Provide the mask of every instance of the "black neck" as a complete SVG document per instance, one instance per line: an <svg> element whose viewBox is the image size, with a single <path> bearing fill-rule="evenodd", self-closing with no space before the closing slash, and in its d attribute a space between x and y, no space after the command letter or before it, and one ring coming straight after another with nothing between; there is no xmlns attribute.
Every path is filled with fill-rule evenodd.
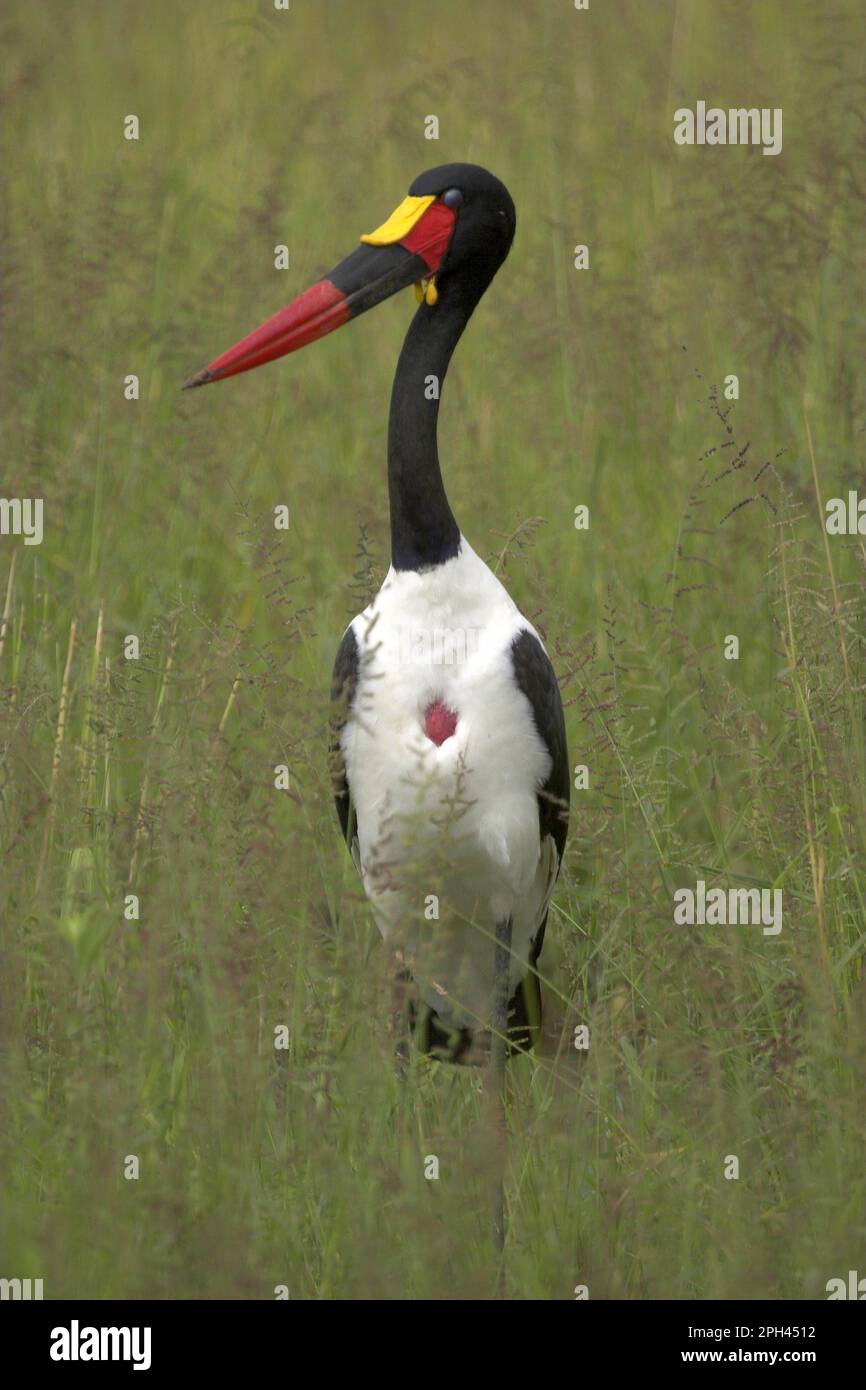
<svg viewBox="0 0 866 1390"><path fill-rule="evenodd" d="M396 570L420 570L441 564L457 555L461 534L448 502L440 470L437 443L439 399L453 351L486 286L451 276L436 305L421 304L410 326L399 359L391 397L388 446L388 475L391 528L392 564Z"/></svg>

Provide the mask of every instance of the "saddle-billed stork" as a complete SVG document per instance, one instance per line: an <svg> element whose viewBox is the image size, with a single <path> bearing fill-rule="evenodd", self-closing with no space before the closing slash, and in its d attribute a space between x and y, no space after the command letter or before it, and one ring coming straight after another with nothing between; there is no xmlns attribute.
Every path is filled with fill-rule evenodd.
<svg viewBox="0 0 866 1390"><path fill-rule="evenodd" d="M531 1048L540 1028L541 1000L536 966L567 833L570 782L563 710L554 670L537 633L461 533L445 493L436 445L440 392L454 350L471 315L509 252L517 225L514 204L502 182L480 166L456 162L431 169L417 178L395 212L324 278L185 384L191 388L224 379L285 355L323 336L414 283L420 301L400 354L391 399L388 444L391 565L382 587L367 609L350 623L338 648L333 681L335 799L341 827L383 935L418 988L422 1005L409 1005L410 1020L425 1050L442 1059L472 1062L489 1050L501 1086L507 1052Z"/></svg>

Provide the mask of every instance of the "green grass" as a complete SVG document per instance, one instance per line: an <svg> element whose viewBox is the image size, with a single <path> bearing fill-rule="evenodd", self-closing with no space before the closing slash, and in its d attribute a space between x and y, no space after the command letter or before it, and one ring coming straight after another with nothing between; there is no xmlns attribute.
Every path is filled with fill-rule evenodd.
<svg viewBox="0 0 866 1390"><path fill-rule="evenodd" d="M415 1060L403 1094L391 1075L386 958L336 829L327 780L327 688L338 637L387 568L384 457L389 380L414 301L408 294L293 359L208 391L180 394L180 382L326 271L390 211L422 168L456 158L487 164L508 183L519 211L515 249L458 350L443 402L440 450L461 528L545 634L563 686L572 763L587 763L543 956L547 1018L542 1048L511 1066L508 1293L518 1298L625 1297L823 1297L826 1280L864 1266L866 840L864 540L824 536L822 502L864 482L863 39L856 0L592 4L402 6L294 0L287 14L252 0L46 5L10 0L3 19L2 496L45 498L44 544L0 537L0 604L10 594L0 665L0 799L3 1277L44 1277L46 1297L268 1297L283 1283L293 1298L475 1298L496 1288L486 1198L492 1151L480 1075ZM674 146L673 109L696 102L784 108L784 153ZM721 885L783 887L784 930L673 926L672 892L700 878ZM741 382L733 408L718 394L728 373ZM276 504L291 506L289 533L272 528ZM576 1023L590 1025L589 1052L571 1046ZM139 142L121 138L127 113L141 119ZM573 269L575 244L590 245L590 270ZM292 268L274 271L273 246L285 242ZM576 504L591 506L590 530L574 531ZM141 400L124 400L126 374L140 375ZM273 767L290 766L290 790L274 790ZM427 114L440 117L439 142L422 138ZM740 661L722 657L728 633L740 636ZM439 1181L424 1179L425 1155L439 1156ZM125 895L138 895L140 920L124 918ZM723 1178L728 1154L740 1157L739 1181ZM126 1155L140 1158L139 1180L124 1179Z"/></svg>

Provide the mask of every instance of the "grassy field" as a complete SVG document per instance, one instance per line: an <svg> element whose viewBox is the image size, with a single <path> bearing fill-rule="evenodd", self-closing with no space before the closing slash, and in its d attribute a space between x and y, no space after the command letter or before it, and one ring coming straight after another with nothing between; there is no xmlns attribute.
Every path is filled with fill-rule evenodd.
<svg viewBox="0 0 866 1390"><path fill-rule="evenodd" d="M45 499L43 544L0 536L0 960L2 1276L43 1277L46 1297L273 1298L478 1298L496 1288L485 1201L491 1150L480 1074L415 1059L403 1094L391 1073L386 957L336 828L327 775L327 686L339 636L388 568L384 435L391 375L414 302L409 293L295 358L206 391L180 394L179 383L329 269L392 210L421 169L453 159L483 163L506 181L519 209L516 246L456 354L443 405L439 451L462 530L544 634L563 688L572 764L587 764L542 960L547 1015L540 1053L510 1067L507 1293L518 1299L602 1298L823 1297L827 1279L865 1268L864 1084L866 1077L865 539L825 534L825 501L864 487L864 34L859 0L633 0L413 5L296 0L282 13L267 0L85 0L70 6L7 0L2 29L2 497ZM784 151L675 146L672 112L697 102L784 109ZM783 889L784 929L674 925L673 894L696 884ZM289 532L273 528L276 505L290 506ZM290 767L289 790L274 789L274 765ZM572 1046L577 1024L590 1026L589 1051ZM590 269L574 269L575 245L589 246ZM285 243L291 268L274 269L274 246ZM127 115L139 116L140 139L123 138Z"/></svg>

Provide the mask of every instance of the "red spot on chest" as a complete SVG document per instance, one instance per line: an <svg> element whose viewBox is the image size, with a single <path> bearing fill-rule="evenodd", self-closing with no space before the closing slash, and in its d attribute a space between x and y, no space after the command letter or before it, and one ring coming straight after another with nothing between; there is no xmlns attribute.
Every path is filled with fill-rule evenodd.
<svg viewBox="0 0 866 1390"><path fill-rule="evenodd" d="M436 745L440 746L455 733L459 716L440 701L434 701L426 708L424 720L424 728L426 736Z"/></svg>

